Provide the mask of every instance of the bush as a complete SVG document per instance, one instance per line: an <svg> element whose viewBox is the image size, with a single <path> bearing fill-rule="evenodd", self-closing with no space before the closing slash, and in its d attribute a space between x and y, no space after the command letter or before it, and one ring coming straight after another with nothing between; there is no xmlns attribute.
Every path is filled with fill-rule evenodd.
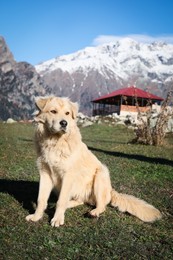
<svg viewBox="0 0 173 260"><path fill-rule="evenodd" d="M135 131L136 136L133 142L135 142L148 145L154 145L158 146L163 144L164 138L166 134L166 130L168 122L168 121L172 116L173 118L173 113L172 108L169 107L170 101L171 103L172 94L173 93L169 92L166 98L163 102L161 106L161 108L154 125L152 125L152 104L153 103L149 102L146 117L146 119L144 119L138 107L138 113L139 123L136 130Z"/></svg>

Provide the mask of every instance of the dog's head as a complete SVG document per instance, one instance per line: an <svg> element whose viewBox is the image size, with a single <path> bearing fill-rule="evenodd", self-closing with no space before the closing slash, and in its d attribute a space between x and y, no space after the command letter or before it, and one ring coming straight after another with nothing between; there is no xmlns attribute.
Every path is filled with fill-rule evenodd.
<svg viewBox="0 0 173 260"><path fill-rule="evenodd" d="M37 109L38 107L38 113L35 117L34 120L35 122L43 124L48 131L52 134L62 134L66 133L76 124L75 121L78 111L78 104L76 103L71 102L68 98L50 97L37 97L36 99L35 97L36 105Z"/></svg>

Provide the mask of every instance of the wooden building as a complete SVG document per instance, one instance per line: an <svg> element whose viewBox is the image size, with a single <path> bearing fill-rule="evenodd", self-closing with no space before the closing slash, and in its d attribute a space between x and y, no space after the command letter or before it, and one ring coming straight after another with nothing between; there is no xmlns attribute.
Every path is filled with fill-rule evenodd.
<svg viewBox="0 0 173 260"><path fill-rule="evenodd" d="M163 100L163 98L157 96L143 90L135 87L136 86L130 86L130 87L119 89L109 94L100 97L92 101L93 105L93 116L98 115L106 115L114 113L116 113L120 115L127 112L132 112L136 113L138 108L139 108L141 112L145 112L147 109L147 105L152 104L156 104L160 105L160 104Z"/></svg>

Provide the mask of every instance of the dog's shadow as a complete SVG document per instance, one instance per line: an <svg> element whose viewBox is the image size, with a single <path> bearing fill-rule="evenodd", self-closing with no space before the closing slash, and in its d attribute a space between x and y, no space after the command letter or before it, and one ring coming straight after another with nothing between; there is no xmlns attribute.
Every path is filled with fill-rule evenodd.
<svg viewBox="0 0 173 260"><path fill-rule="evenodd" d="M30 181L18 180L14 180L0 179L0 193L8 194L14 198L15 198L24 209L28 211L28 214L34 214L37 202L37 201L39 186L39 182ZM48 202L48 206L45 212L46 213L48 217L48 221L50 222L53 216L54 216L56 204L59 195L54 191L51 192ZM92 218L92 216L87 212L82 215L86 218ZM92 210L94 206L93 207L88 205Z"/></svg>
<svg viewBox="0 0 173 260"><path fill-rule="evenodd" d="M35 209L35 205L37 204L37 198L38 194L39 184L40 183L32 181L16 180L12 180L0 179L0 192L3 193L8 194L16 199L24 209L28 211L28 215L34 213ZM52 192L49 199L49 203L54 206L52 206L47 208L46 212L48 215L49 219L51 219L55 208L55 204L57 200L57 195L56 195Z"/></svg>

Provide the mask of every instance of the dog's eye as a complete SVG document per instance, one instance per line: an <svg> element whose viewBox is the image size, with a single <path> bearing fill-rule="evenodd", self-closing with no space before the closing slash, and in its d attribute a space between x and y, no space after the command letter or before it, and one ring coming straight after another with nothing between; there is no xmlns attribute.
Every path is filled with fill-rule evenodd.
<svg viewBox="0 0 173 260"><path fill-rule="evenodd" d="M71 113L69 112L64 113L67 115L68 115Z"/></svg>
<svg viewBox="0 0 173 260"><path fill-rule="evenodd" d="M58 112L56 110L52 110L50 111L52 114L56 114Z"/></svg>

